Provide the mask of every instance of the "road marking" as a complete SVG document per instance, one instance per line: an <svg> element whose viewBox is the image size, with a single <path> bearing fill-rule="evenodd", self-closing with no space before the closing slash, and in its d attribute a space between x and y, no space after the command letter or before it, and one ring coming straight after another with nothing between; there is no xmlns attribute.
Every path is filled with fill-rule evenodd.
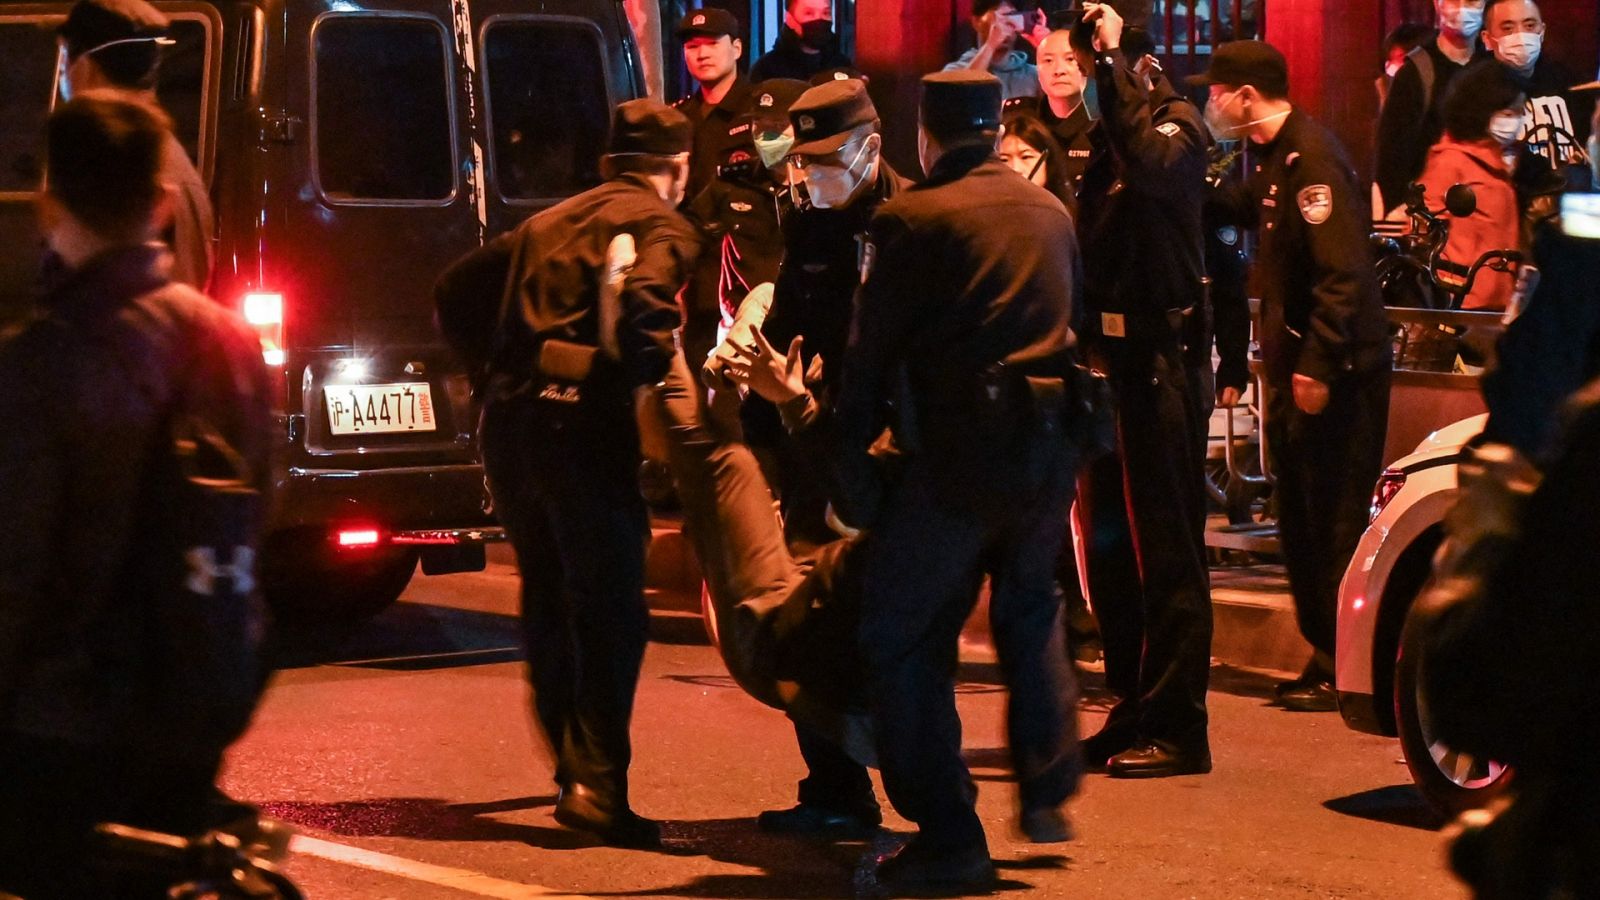
<svg viewBox="0 0 1600 900"><path fill-rule="evenodd" d="M508 881L473 871L434 865L302 835L295 835L289 845L292 852L476 895L503 900L520 900L558 896L572 900L594 900L588 897L539 885Z"/></svg>

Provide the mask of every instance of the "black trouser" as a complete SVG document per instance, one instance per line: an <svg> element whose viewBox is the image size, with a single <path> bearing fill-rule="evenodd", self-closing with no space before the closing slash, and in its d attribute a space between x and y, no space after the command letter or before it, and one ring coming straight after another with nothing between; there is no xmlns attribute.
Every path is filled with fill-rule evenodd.
<svg viewBox="0 0 1600 900"><path fill-rule="evenodd" d="M1195 446L1198 414L1178 347L1108 339L1104 354L1118 405L1118 451L1091 464L1081 481L1080 511L1087 537L1086 567L1090 598L1101 626L1108 686L1122 696L1105 724L1130 740L1158 741L1185 751L1200 752L1207 748L1206 694L1209 674L1212 616L1203 539L1205 509L1202 451Z"/></svg>
<svg viewBox="0 0 1600 900"><path fill-rule="evenodd" d="M849 814L870 822L880 821L881 813L867 768L849 756L834 739L803 722L796 720L794 724L797 743L809 773L798 783L798 801L802 804L818 807L834 812Z"/></svg>
<svg viewBox="0 0 1600 900"><path fill-rule="evenodd" d="M1295 406L1290 385L1273 386L1268 418L1269 438L1274 461L1280 539L1301 631L1306 640L1326 659L1333 658L1339 584L1368 523L1371 493L1381 470L1389 407L1390 371L1386 367L1372 372L1346 375L1330 385L1330 403L1320 415L1306 415Z"/></svg>
<svg viewBox="0 0 1600 900"><path fill-rule="evenodd" d="M924 427L925 445L893 486L867 545L860 643L868 668L869 694L885 788L897 811L921 827L920 839L935 847L986 846L982 826L974 808L976 789L961 753L961 727L953 694L958 662L958 638L985 573L992 577L991 630L1009 694L1008 737L1024 810L1059 805L1075 791L1083 767L1076 742L1076 683L1065 653L1061 602L1052 583L1072 492L1070 451L1061 435L1023 430L994 441L969 429L939 441L937 427Z"/></svg>
<svg viewBox="0 0 1600 900"><path fill-rule="evenodd" d="M629 724L647 636L648 614L643 595L645 549L648 541L648 516L637 485L638 443L631 409L625 400L567 406L522 396L491 401L484 410L482 436L484 463L497 513L514 546L522 578L522 622L536 717L555 755L558 786L583 785L620 810L628 804Z"/></svg>
<svg viewBox="0 0 1600 900"><path fill-rule="evenodd" d="M31 900L81 900L85 898L164 898L171 880L138 877L125 871L106 871L91 863L90 840L95 825L110 822L188 836L225 824L213 785L217 765L143 759L125 747L87 746L17 734L0 733L0 892L13 893ZM225 809L229 816L242 808L236 806Z"/></svg>

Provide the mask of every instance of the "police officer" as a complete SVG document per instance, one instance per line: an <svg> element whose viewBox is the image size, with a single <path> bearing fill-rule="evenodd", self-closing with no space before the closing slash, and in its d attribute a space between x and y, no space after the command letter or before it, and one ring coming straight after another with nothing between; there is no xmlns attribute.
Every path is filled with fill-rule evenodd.
<svg viewBox="0 0 1600 900"><path fill-rule="evenodd" d="M698 84L697 90L673 104L694 125L694 134L688 195L692 200L715 179L717 170L729 153L749 141L748 130L738 121L748 110L751 97L751 83L737 68L743 52L740 22L731 12L715 7L706 7L690 11L679 23L676 33L682 45L686 67Z"/></svg>
<svg viewBox="0 0 1600 900"><path fill-rule="evenodd" d="M681 319L675 297L698 250L697 233L674 208L682 200L693 130L685 116L653 100L634 100L619 105L613 120L605 183L530 218L505 238L456 264L441 280L444 291L465 271L464 283L482 283L470 274L482 255L501 254L507 268L505 309L490 370L482 426L484 463L496 509L512 540L522 575L522 618L537 719L556 756L557 821L622 847L658 845L658 825L632 812L628 801L629 721L647 634L648 614L642 594L648 518L636 478L641 448L632 405L666 375L675 350L673 334ZM614 285L613 302L602 303L606 283Z"/></svg>
<svg viewBox="0 0 1600 900"><path fill-rule="evenodd" d="M1075 741L1075 682L1065 655L1061 604L1054 591L1053 574L1071 496L1072 451L1063 432L1063 403L1076 249L1070 219L1060 201L1010 171L995 155L1001 107L1000 83L985 71L952 70L923 77L919 150L928 180L885 203L873 218L836 407L841 483L837 511L844 524L869 529L860 636L884 785L895 808L920 827L917 836L878 865L878 879L891 888L972 888L992 881L994 870L974 803L976 792L963 758L953 688L959 634L984 573L992 578L991 627L1010 693L1009 744L1021 795L1021 828L1034 841L1057 841L1071 836L1060 806L1075 790L1082 768ZM907 457L901 475L886 487L869 452L886 423L892 401L894 441Z"/></svg>
<svg viewBox="0 0 1600 900"><path fill-rule="evenodd" d="M1338 585L1367 521L1369 491L1379 475L1388 412L1391 350L1368 242L1369 207L1344 150L1327 130L1289 103L1287 64L1276 48L1253 40L1223 45L1196 83L1210 85L1206 121L1217 137L1248 139L1255 145L1257 161L1246 185L1232 193L1242 220L1258 228L1255 285L1261 304L1260 338L1266 375L1268 436L1275 453L1280 537L1301 630L1316 653L1301 679L1282 687L1280 701L1293 710L1333 710L1337 700L1331 685Z"/></svg>
<svg viewBox="0 0 1600 900"><path fill-rule="evenodd" d="M1148 79L1121 50L1122 20L1108 4L1088 4L1077 49L1084 69L1095 72L1105 131L1115 160L1111 179L1086 186L1079 225L1085 258L1085 333L1094 360L1110 377L1118 405L1118 454L1098 460L1085 475L1079 511L1085 521L1087 581L1104 640L1108 685L1122 696L1100 732L1084 743L1088 760L1123 778L1205 773L1211 769L1206 704L1212 620L1203 537L1205 509L1199 417L1183 352L1185 325L1204 305L1202 209L1208 140L1199 111L1165 82Z"/></svg>
<svg viewBox="0 0 1600 900"><path fill-rule="evenodd" d="M809 387L820 403L832 403L839 380L868 224L879 206L907 185L882 156L881 121L862 80L830 80L806 91L788 110L796 141L791 153L808 198L785 222L783 263L775 284L772 306L760 330L770 345L787 349L797 337L802 339L802 360L818 375ZM799 786L798 804L790 809L763 812L757 823L766 831L843 837L864 835L882 821L867 769L838 748L835 742L796 720L796 736L809 773ZM838 537L826 522L828 476L825 459L790 438L779 425L774 405L754 395L746 399L743 411L747 441L773 451L787 539L795 553L803 553Z"/></svg>
<svg viewBox="0 0 1600 900"><path fill-rule="evenodd" d="M1037 47L1037 63L1041 94L1037 97L1013 97L1004 106L1005 113L1026 112L1035 116L1048 127L1062 148L1066 158L1058 163L1075 196L1081 192L1085 173L1100 162L1108 150L1104 134L1091 114L1085 99L1086 76L1073 49L1069 30L1061 29L1051 32Z"/></svg>

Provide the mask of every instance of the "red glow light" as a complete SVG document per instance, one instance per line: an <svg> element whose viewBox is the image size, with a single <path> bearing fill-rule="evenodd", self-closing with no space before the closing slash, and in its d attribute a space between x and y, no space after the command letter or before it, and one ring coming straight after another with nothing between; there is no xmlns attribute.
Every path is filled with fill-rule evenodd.
<svg viewBox="0 0 1600 900"><path fill-rule="evenodd" d="M337 542L340 547L351 548L374 547L380 543L380 532L374 528L340 530L337 534Z"/></svg>

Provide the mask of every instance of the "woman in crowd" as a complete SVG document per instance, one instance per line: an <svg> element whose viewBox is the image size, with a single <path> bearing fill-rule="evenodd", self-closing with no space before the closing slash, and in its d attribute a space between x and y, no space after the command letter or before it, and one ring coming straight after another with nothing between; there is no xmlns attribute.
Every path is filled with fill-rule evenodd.
<svg viewBox="0 0 1600 900"><path fill-rule="evenodd" d="M1065 155L1058 142L1044 123L1031 114L1017 113L1006 117L1002 124L1002 137L998 150L1000 160L1013 170L1054 194L1071 211L1076 212L1076 198L1065 172Z"/></svg>

